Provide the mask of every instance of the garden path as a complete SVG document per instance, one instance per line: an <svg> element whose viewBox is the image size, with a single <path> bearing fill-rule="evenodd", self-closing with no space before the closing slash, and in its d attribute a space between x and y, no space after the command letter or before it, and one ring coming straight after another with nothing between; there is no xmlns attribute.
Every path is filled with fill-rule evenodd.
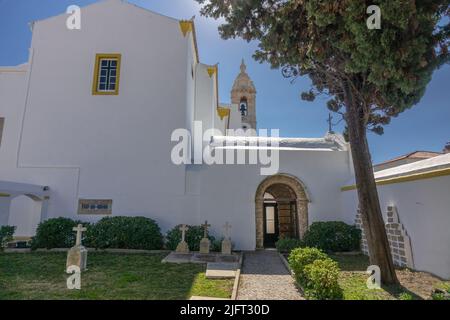
<svg viewBox="0 0 450 320"><path fill-rule="evenodd" d="M302 300L304 299L296 287L295 282L290 273L286 268L279 256L277 251L273 250L258 250L253 252L245 252L241 274L240 283L237 298L239 300Z"/></svg>

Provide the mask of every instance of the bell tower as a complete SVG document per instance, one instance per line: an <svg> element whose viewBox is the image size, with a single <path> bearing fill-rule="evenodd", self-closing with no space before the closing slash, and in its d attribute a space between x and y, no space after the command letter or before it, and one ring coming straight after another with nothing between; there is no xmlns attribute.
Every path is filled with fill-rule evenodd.
<svg viewBox="0 0 450 320"><path fill-rule="evenodd" d="M238 110L241 115L242 129L256 129L257 122L256 121L256 90L252 80L246 72L246 65L243 59L240 68L240 72L234 82L231 92L231 103L238 106Z"/></svg>

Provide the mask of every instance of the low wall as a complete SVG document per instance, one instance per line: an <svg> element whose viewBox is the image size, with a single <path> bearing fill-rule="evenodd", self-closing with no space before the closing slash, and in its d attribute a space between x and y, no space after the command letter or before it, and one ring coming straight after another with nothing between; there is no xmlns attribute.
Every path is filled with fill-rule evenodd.
<svg viewBox="0 0 450 320"><path fill-rule="evenodd" d="M411 260L412 268L416 270L429 272L444 279L450 279L450 175L444 174L440 175L436 175L418 179L408 179L411 181L399 180L384 184L378 184L378 192L385 222L389 223L387 215L390 207L395 208L398 216L398 225L400 236L407 234L409 238L412 254ZM343 221L354 224L357 217L358 203L356 190L350 187L344 187L342 191Z"/></svg>

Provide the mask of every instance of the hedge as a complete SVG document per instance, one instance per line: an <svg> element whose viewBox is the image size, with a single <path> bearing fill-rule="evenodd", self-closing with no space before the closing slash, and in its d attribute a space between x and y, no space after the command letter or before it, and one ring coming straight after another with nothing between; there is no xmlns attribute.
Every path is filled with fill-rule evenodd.
<svg viewBox="0 0 450 320"><path fill-rule="evenodd" d="M157 250L162 249L163 243L163 238L159 226L154 220L144 217L117 216L113 217L106 217L94 224L86 234L87 240L87 244L96 248L103 249L107 248L126 249L136 249Z"/></svg>
<svg viewBox="0 0 450 320"><path fill-rule="evenodd" d="M304 272L306 280L305 287L305 292L306 296L315 299L327 300L332 299L341 299L343 296L343 292L339 285L338 281L340 269L339 268L337 262L329 258L321 260L321 259L316 260L312 263L305 266Z"/></svg>
<svg viewBox="0 0 450 320"><path fill-rule="evenodd" d="M360 249L361 231L356 226L352 226L340 221L331 221L327 222L313 222L305 234L303 241L305 246L318 248L326 252L338 252L355 251Z"/></svg>
<svg viewBox="0 0 450 320"><path fill-rule="evenodd" d="M188 225L188 229L186 232L185 239L188 245L190 251L199 251L200 247L200 242L204 235L204 230L202 226L194 226ZM181 240L181 233L180 229L181 225L178 225L173 228L167 232L166 237L166 248L172 250L176 250L177 246ZM219 242L213 236L209 235L207 236L211 242L211 251L220 251L220 246Z"/></svg>
<svg viewBox="0 0 450 320"><path fill-rule="evenodd" d="M13 236L16 228L15 226L0 226L0 250L4 250L3 249L7 244L9 242L12 240L13 240Z"/></svg>
<svg viewBox="0 0 450 320"><path fill-rule="evenodd" d="M88 223L77 221L67 218L60 217L46 220L40 223L37 228L35 237L33 237L31 243L32 249L43 248L51 249L52 248L69 248L74 246L76 238L76 233L72 229L81 223L85 227L89 228L90 227Z"/></svg>
<svg viewBox="0 0 450 320"><path fill-rule="evenodd" d="M76 234L73 230L79 223L88 229L83 235L83 245L87 247L92 247L102 249L108 248L125 249L138 249L157 250L162 249L163 242L163 238L158 225L154 220L144 217L114 216L116 217L106 217L94 224L74 220L67 218L52 218L40 223L37 228L36 235L32 241L32 249L43 248L69 248L75 246Z"/></svg>
<svg viewBox="0 0 450 320"><path fill-rule="evenodd" d="M325 253L318 249L306 247L294 249L288 257L289 265L294 272L297 282L303 287L306 297L314 299L342 299L342 289L339 287L338 280L340 270L337 263L328 257Z"/></svg>
<svg viewBox="0 0 450 320"><path fill-rule="evenodd" d="M299 248L292 250L288 258L289 265L294 272L297 280L300 284L304 283L306 278L305 279L304 269L306 266L312 263L316 260L322 259L326 259L328 257L325 253L320 250L316 248L311 248L308 247L304 248Z"/></svg>
<svg viewBox="0 0 450 320"><path fill-rule="evenodd" d="M284 253L289 253L294 249L305 246L302 240L293 238L282 238L275 243L275 245L278 251Z"/></svg>

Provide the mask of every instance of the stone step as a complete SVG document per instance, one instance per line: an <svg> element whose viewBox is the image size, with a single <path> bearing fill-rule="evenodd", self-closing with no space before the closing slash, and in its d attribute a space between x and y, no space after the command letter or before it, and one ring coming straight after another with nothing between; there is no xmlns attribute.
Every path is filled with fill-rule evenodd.
<svg viewBox="0 0 450 320"><path fill-rule="evenodd" d="M236 263L222 263L218 262L220 263L208 263L207 265L206 276L207 279L224 279L235 278L237 269L238 269L238 264Z"/></svg>

